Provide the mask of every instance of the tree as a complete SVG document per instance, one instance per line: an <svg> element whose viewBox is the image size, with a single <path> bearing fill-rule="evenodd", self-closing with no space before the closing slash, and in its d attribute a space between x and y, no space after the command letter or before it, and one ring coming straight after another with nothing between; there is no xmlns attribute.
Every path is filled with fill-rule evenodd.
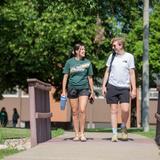
<svg viewBox="0 0 160 160"><path fill-rule="evenodd" d="M142 65L141 61L142 57L142 25L141 20L143 8L143 1L131 0L127 1L119 0L105 1L107 0L59 0L55 1L51 0L9 0L11 1L3 0L0 4L1 13L0 14L0 62L0 95L6 90L12 90L16 85L23 89L27 87L27 78L37 78L41 80L57 86L61 86L62 74L62 69L66 60L70 55L73 45L78 41L83 41L86 45L87 57L91 59L96 77L101 78L103 77L102 73L104 72L105 68L106 59L110 53L111 49L110 42L111 38L117 35L124 35L128 41L127 45L127 49L135 54L137 68L139 74L142 69ZM157 60L152 57L155 61L150 60L150 64L153 68L152 72L157 72L159 65ZM155 46L153 42L154 38L153 38L149 48L153 50L153 55L159 54L158 50L154 50ZM155 18L159 14L158 7L152 10ZM158 36L159 30L157 33L154 25L153 29L156 34L157 41L158 43ZM152 22L157 25L159 22ZM158 49L159 45L156 45L156 49ZM153 1L153 9L155 5ZM153 65L153 61L156 65L156 66ZM159 5L157 1L157 6Z"/></svg>
<svg viewBox="0 0 160 160"><path fill-rule="evenodd" d="M150 24L149 31L150 29L149 42L149 69L150 67L149 74L149 80L150 78L149 86L152 87L156 87L155 79L153 75L157 73L159 73L160 63L160 55L159 48L160 50L159 42L160 26L160 20L158 16L160 13L160 1L152 3L152 7L150 7L150 13L149 11L150 17ZM139 18L137 19L138 20L133 22L133 27L129 33L127 37L128 42L127 47L130 52L134 53L136 65L137 75L138 85L142 85L142 69L143 63L142 59L143 55L143 22L142 24L143 20L142 17L138 17L136 14L135 16Z"/></svg>
<svg viewBox="0 0 160 160"><path fill-rule="evenodd" d="M1 33L1 38L0 43L1 47L1 51L0 55L1 59L1 67L0 71L1 77L1 84L0 82L1 94L6 89L11 89L17 85L21 88L26 88L27 84L26 79L35 77L41 80L52 83L54 85L59 85L60 80L62 77L62 67L64 63L65 59L69 58L69 52L74 43L82 39L89 46L90 46L95 35L95 23L91 17L86 17L78 15L78 11L74 10L74 13L69 6L59 2L41 1L41 4L37 1L30 1L24 0L22 1L12 0L7 3L1 8L2 12L0 13L1 25L0 29Z"/></svg>

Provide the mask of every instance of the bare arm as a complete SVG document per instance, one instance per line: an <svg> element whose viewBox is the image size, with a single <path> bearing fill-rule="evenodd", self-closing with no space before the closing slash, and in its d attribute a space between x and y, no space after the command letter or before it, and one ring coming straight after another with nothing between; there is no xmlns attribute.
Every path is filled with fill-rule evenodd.
<svg viewBox="0 0 160 160"><path fill-rule="evenodd" d="M94 89L93 80L92 76L88 76L88 79L91 93L89 99L90 99L90 103L93 103L94 101L94 97L95 99L94 94Z"/></svg>
<svg viewBox="0 0 160 160"><path fill-rule="evenodd" d="M135 98L136 96L136 84L135 71L134 69L130 69L129 71L130 75L131 89L131 98Z"/></svg>
<svg viewBox="0 0 160 160"><path fill-rule="evenodd" d="M106 92L106 85L108 78L108 68L107 68L104 75L102 85L102 95L105 96Z"/></svg>
<svg viewBox="0 0 160 160"><path fill-rule="evenodd" d="M65 96L66 94L66 87L68 78L68 74L64 74L62 84L62 95Z"/></svg>
<svg viewBox="0 0 160 160"><path fill-rule="evenodd" d="M93 84L93 80L92 76L88 76L88 78L90 89L91 93L94 93Z"/></svg>

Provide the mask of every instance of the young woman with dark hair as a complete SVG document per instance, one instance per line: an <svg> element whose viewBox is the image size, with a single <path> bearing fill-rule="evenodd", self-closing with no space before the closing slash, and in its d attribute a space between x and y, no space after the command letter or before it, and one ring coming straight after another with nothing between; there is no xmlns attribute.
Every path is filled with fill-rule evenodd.
<svg viewBox="0 0 160 160"><path fill-rule="evenodd" d="M74 47L73 53L72 51L73 57L68 60L67 61L63 69L63 74L64 74L62 86L62 96L66 96L67 94L72 111L72 115L74 128L75 132L75 137L72 139L75 141L85 141L87 140L84 134L85 121L86 117L86 108L88 100L89 99L93 99L94 97L93 84L92 74L93 76L93 71L91 62L87 59L85 57L85 48L83 44L79 43L74 46Z"/></svg>

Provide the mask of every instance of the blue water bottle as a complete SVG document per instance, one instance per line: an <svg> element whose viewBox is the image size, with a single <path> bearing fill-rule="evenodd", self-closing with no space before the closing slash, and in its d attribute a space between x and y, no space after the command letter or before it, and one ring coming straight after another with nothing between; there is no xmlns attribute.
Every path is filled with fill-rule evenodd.
<svg viewBox="0 0 160 160"><path fill-rule="evenodd" d="M61 96L60 99L60 109L63 110L64 110L66 105L67 99L67 97L65 96Z"/></svg>

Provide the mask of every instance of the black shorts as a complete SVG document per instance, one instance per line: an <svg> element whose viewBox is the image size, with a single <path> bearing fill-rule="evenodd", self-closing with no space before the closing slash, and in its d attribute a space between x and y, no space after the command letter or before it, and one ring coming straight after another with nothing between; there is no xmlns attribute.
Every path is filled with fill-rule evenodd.
<svg viewBox="0 0 160 160"><path fill-rule="evenodd" d="M89 89L78 89L72 88L68 88L68 90L67 97L71 99L74 99L79 97L80 96L89 96L90 94L90 93Z"/></svg>
<svg viewBox="0 0 160 160"><path fill-rule="evenodd" d="M108 84L107 87L106 100L108 104L112 104L125 103L129 103L130 99L130 90L129 88L117 87L110 84Z"/></svg>

